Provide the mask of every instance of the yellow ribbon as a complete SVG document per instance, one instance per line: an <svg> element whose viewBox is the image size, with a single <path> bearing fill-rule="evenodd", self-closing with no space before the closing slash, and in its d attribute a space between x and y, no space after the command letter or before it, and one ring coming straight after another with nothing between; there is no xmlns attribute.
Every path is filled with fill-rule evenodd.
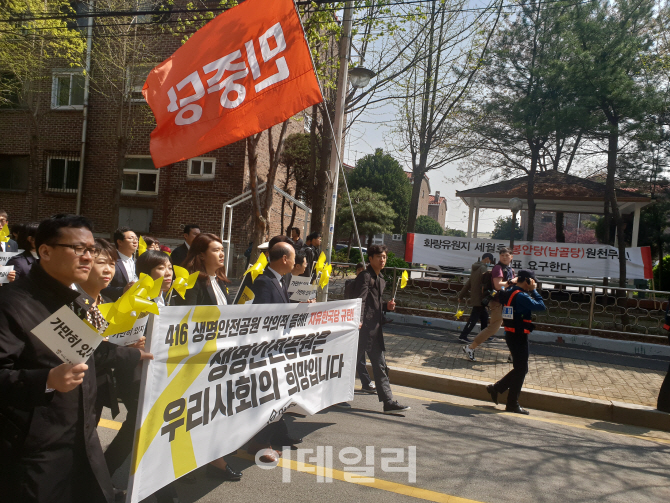
<svg viewBox="0 0 670 503"><path fill-rule="evenodd" d="M138 256L140 256L145 252L147 251L147 245L142 235L139 239L138 250Z"/></svg>
<svg viewBox="0 0 670 503"><path fill-rule="evenodd" d="M10 234L7 223L5 224L0 231L0 242L8 242L10 238Z"/></svg>
<svg viewBox="0 0 670 503"><path fill-rule="evenodd" d="M155 281L149 276L141 273L139 282L134 283L115 303L102 304L97 307L103 317L109 323L106 329L102 336L104 337L125 332L131 329L140 314L147 312L148 313L159 314L157 304L150 299L157 298L160 294L163 278Z"/></svg>
<svg viewBox="0 0 670 503"><path fill-rule="evenodd" d="M175 275L175 279L171 287L166 294L166 299L172 290L176 291L184 300L186 290L193 288L195 285L199 275L197 271L189 275L188 271L184 268L174 265L173 270Z"/></svg>
<svg viewBox="0 0 670 503"><path fill-rule="evenodd" d="M326 256L324 252L321 252L320 256L319 257L315 266L315 270L317 274L323 270L325 266L326 260Z"/></svg>
<svg viewBox="0 0 670 503"><path fill-rule="evenodd" d="M400 288L403 289L407 286L408 280L408 273L407 271L403 271L401 278Z"/></svg>
<svg viewBox="0 0 670 503"><path fill-rule="evenodd" d="M332 267L331 264L327 264L322 268L321 275L319 282L319 286L323 289L328 284L330 276L332 271Z"/></svg>
<svg viewBox="0 0 670 503"><path fill-rule="evenodd" d="M455 313L455 317L457 320L459 319L463 316L464 312L463 310L458 310L456 314Z"/></svg>
<svg viewBox="0 0 670 503"><path fill-rule="evenodd" d="M261 253L256 263L249 267L245 273L245 275L250 272L252 279L252 284L258 275L262 274L268 262L266 257L264 253Z"/></svg>

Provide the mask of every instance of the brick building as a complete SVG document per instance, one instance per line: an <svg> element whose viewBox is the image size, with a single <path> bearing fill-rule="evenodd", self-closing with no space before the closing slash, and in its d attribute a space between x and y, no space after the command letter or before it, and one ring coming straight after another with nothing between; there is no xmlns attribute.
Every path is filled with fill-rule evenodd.
<svg viewBox="0 0 670 503"><path fill-rule="evenodd" d="M92 50L91 87L86 132L81 213L92 219L97 235L109 237L116 225L127 225L142 234L149 234L172 246L180 243L183 225L197 223L204 232L222 233L222 204L249 189L249 172L245 141L238 142L197 157L155 170L150 156L149 137L156 123L141 94L141 87L150 69L180 47L180 39L170 36L157 37L144 28L145 43L153 49L153 61L114 72L103 66L104 57ZM0 207L9 213L10 222L38 221L54 213L75 213L81 160L83 122L83 69L68 67L56 60L35 83L34 101L28 106L20 102L0 109ZM230 275L234 277L243 269L245 260L242 254L247 247L251 226L251 204L245 203L235 208L233 226ZM258 177L266 177L269 166L268 136L264 134L258 146ZM280 233L282 197L274 193L268 236ZM305 130L300 116L290 120L287 134ZM305 216L299 209L295 218L295 226L302 227ZM280 165L275 185L284 187L283 169ZM286 204L284 220L285 227L291 219L291 208ZM275 127L275 142L279 133L280 125ZM114 94L113 88L122 89Z"/></svg>
<svg viewBox="0 0 670 503"><path fill-rule="evenodd" d="M435 220L439 223L443 230L446 230L446 221L447 205L446 198L440 196L440 191L436 191L435 195L429 195L428 211L427 215Z"/></svg>

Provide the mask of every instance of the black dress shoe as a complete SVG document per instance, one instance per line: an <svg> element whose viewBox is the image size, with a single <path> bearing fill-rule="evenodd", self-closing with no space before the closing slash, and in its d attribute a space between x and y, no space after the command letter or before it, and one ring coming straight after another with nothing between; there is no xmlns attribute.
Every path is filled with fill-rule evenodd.
<svg viewBox="0 0 670 503"><path fill-rule="evenodd" d="M516 404L512 406L507 406L505 410L508 412L517 413L515 414L529 415L529 412L525 409L524 409L518 404Z"/></svg>
<svg viewBox="0 0 670 503"><path fill-rule="evenodd" d="M243 474L240 472L236 472L227 464L225 471L212 465L208 464L206 468L206 475L211 478L229 481L239 481L242 477Z"/></svg>
<svg viewBox="0 0 670 503"><path fill-rule="evenodd" d="M490 395L493 402L497 405L499 404L498 399L498 393L495 389L493 385L488 385L486 389L487 389L487 391Z"/></svg>

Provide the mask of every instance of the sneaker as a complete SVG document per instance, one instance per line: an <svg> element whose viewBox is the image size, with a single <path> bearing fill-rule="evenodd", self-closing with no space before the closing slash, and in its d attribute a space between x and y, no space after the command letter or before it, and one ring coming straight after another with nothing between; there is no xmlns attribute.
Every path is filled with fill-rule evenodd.
<svg viewBox="0 0 670 503"><path fill-rule="evenodd" d="M377 392L375 383L372 383L368 386L362 386L361 389L362 392L370 394L376 394Z"/></svg>
<svg viewBox="0 0 670 503"><path fill-rule="evenodd" d="M464 346L463 345L462 350L467 357L470 361L476 361L476 359L474 355L474 350L472 349L468 346Z"/></svg>
<svg viewBox="0 0 670 503"><path fill-rule="evenodd" d="M384 404L383 413L386 414L394 414L412 409L408 406L401 405L396 401Z"/></svg>
<svg viewBox="0 0 670 503"><path fill-rule="evenodd" d="M467 336L465 337L460 337L458 338L458 342L465 343L469 344L471 342L468 338Z"/></svg>
<svg viewBox="0 0 670 503"><path fill-rule="evenodd" d="M511 353L510 353L507 360L508 363L513 363L513 358Z"/></svg>

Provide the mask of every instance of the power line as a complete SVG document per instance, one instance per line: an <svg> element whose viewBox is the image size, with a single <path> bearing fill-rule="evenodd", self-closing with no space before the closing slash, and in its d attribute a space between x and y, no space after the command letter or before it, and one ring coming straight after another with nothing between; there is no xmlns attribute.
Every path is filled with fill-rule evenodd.
<svg viewBox="0 0 670 503"><path fill-rule="evenodd" d="M91 18L116 17L133 17L150 15L159 17L174 14L187 13L191 14L211 12L224 12L235 7L214 7L210 8L190 9L160 9L127 11L123 10L115 11L94 11L84 14L70 13L35 16L15 15L5 19L0 19L0 23L12 23L48 20L71 20ZM378 7L386 7L428 3L435 0L403 0L389 2L378 5ZM484 7L479 7L452 9L444 9L448 13L477 12L493 9L497 6L492 5ZM581 0L572 4L566 4L566 0L545 0L544 5L564 3L566 7L589 3L590 0ZM338 12L349 8L364 10L368 7L353 6L349 7L343 6L342 7L324 8L318 10L322 12ZM516 3L508 3L497 8L516 9L520 5ZM307 1L296 1L295 5L311 7L313 2ZM321 0L314 2L320 5L330 5L338 2ZM159 19L156 23L161 23Z"/></svg>

